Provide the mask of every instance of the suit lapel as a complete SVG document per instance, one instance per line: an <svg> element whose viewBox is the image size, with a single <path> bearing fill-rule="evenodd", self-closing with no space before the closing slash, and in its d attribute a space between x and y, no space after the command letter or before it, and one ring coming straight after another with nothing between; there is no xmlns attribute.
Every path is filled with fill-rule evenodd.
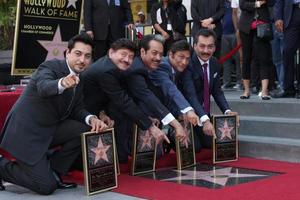
<svg viewBox="0 0 300 200"><path fill-rule="evenodd" d="M70 71L68 67L67 62L66 60L62 60L61 63L62 68L61 66L62 70L62 77L66 76L71 73L70 72Z"/></svg>
<svg viewBox="0 0 300 200"><path fill-rule="evenodd" d="M175 82L176 76L176 72L174 68L172 66L168 57L167 59L166 63L167 61L167 67L168 65L167 71L169 75L169 78L174 82Z"/></svg>
<svg viewBox="0 0 300 200"><path fill-rule="evenodd" d="M209 83L210 87L210 92L212 90L214 82L214 76L215 72L213 60L211 58L209 61L209 74L210 72L209 77L210 75L209 79L210 77L209 81L210 79Z"/></svg>
<svg viewBox="0 0 300 200"><path fill-rule="evenodd" d="M203 73L202 66L196 54L197 53L194 53L192 59L194 71L200 76L203 81Z"/></svg>

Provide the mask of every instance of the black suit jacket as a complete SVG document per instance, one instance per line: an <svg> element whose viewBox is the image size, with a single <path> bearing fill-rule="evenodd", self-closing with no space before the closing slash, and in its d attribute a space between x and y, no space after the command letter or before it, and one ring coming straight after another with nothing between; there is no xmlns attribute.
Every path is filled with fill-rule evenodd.
<svg viewBox="0 0 300 200"><path fill-rule="evenodd" d="M37 163L47 151L52 140L57 127L64 119L71 118L85 123L85 117L90 114L84 109L82 90L82 85L80 82L76 88L71 88L64 90L63 94L58 94L58 82L60 78L66 76L70 73L66 61L53 60L42 63L33 75L30 82L9 113L5 123L1 137L1 147L7 151L19 160L30 165Z"/></svg>
<svg viewBox="0 0 300 200"><path fill-rule="evenodd" d="M275 20L283 20L284 22L284 28L287 28L288 26L293 13L293 5L294 1L292 0L276 0L274 12L274 16Z"/></svg>
<svg viewBox="0 0 300 200"><path fill-rule="evenodd" d="M242 12L241 11L241 16L239 22L239 29L244 32L247 33L249 33L251 28L251 23L255 20L256 12L257 14L257 19L260 20L267 22L270 22L270 17L268 5L271 4L271 3L267 1L268 3L263 5L259 8L255 8L255 0L239 0L239 5Z"/></svg>
<svg viewBox="0 0 300 200"><path fill-rule="evenodd" d="M116 65L106 56L99 59L89 67L86 71L82 73L82 78L84 82L84 99L87 109L92 113L98 115L100 111L104 109L107 105L107 103L112 103L119 111L124 113L130 117L134 121L138 124L138 126L144 130L148 129L152 123L148 116L142 112L138 106L128 94L126 90L124 79L124 72L118 69Z"/></svg>
<svg viewBox="0 0 300 200"><path fill-rule="evenodd" d="M108 5L107 0L85 0L84 5L84 21L85 31L94 31L94 36L96 40L105 40L109 32L108 25L110 25L111 36L113 41L114 41L125 36L125 25L133 22L130 5L127 0L110 0L110 5Z"/></svg>
<svg viewBox="0 0 300 200"><path fill-rule="evenodd" d="M193 20L192 35L195 36L199 29L203 28L201 25L200 21L210 17L214 18L213 19L213 23L217 26L214 30L219 38L221 38L222 34L222 26L221 21L225 13L224 0L191 0L191 15Z"/></svg>
<svg viewBox="0 0 300 200"><path fill-rule="evenodd" d="M143 109L147 112L153 117L157 118L161 120L162 119L169 113L170 113L168 109L163 105L155 94L151 91L152 85L152 83L149 76L149 72L147 68L142 61L140 57L136 57L133 62L132 66L131 67L126 73L126 83L131 95L138 104L140 104Z"/></svg>
<svg viewBox="0 0 300 200"><path fill-rule="evenodd" d="M183 88L184 94L196 112L200 117L210 113L205 113L203 107L204 97L203 90L204 92L204 87L203 72L202 67L198 58L196 54L193 52L188 68L184 71L183 76ZM209 61L209 72L210 80L209 78L210 93L213 97L216 103L223 113L229 108L228 104L225 98L223 91L221 90L220 77L220 73L221 67L216 58L212 57Z"/></svg>

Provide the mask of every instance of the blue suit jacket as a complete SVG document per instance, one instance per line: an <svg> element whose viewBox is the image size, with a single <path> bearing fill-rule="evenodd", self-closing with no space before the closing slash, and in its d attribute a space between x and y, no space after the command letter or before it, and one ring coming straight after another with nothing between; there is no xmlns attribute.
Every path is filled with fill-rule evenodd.
<svg viewBox="0 0 300 200"><path fill-rule="evenodd" d="M289 24L292 15L293 9L293 0L276 0L274 11L275 12L274 15L275 21L278 20L283 20L284 22L284 28L286 28Z"/></svg>
<svg viewBox="0 0 300 200"><path fill-rule="evenodd" d="M151 86L151 82L149 76L149 71L147 67L146 67L140 57L136 57L138 58L135 58L131 66L127 71L125 77L126 75L126 82L128 90L130 94L143 110L146 113L151 116L159 119L163 119L166 115L170 113L168 109L164 106L156 96L151 90L150 88Z"/></svg>
<svg viewBox="0 0 300 200"><path fill-rule="evenodd" d="M200 117L210 113L205 113L203 108L204 96L203 92L204 90L203 71L199 60L196 54L194 52L191 58L189 66L184 72L183 77L183 88L184 94L196 112ZM210 89L210 93L213 97L218 106L221 110L224 113L229 107L224 95L223 91L221 90L220 77L220 71L221 67L216 58L212 57L209 61L209 65L210 77L209 81Z"/></svg>
<svg viewBox="0 0 300 200"><path fill-rule="evenodd" d="M190 106L191 106L185 98L179 89L177 85L180 80L180 72L177 72L173 73L172 69L172 65L170 64L169 59L166 57L164 57L157 70L150 72L150 76L149 76L152 82L154 90L156 91L156 94L164 105L171 111L173 115L177 116L181 113L180 111Z"/></svg>

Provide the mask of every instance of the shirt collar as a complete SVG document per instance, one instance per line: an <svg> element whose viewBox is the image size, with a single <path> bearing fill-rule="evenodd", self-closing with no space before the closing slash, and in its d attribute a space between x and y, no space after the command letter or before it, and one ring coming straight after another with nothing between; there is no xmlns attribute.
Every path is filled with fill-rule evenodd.
<svg viewBox="0 0 300 200"><path fill-rule="evenodd" d="M66 58L66 63L68 67L70 74L72 74L73 76L73 74L77 75L78 74L74 72L70 67L67 59Z"/></svg>
<svg viewBox="0 0 300 200"><path fill-rule="evenodd" d="M200 63L202 67L204 63L207 63L209 67L209 60L205 62L206 61L204 61L199 57L197 55L197 57L200 62Z"/></svg>

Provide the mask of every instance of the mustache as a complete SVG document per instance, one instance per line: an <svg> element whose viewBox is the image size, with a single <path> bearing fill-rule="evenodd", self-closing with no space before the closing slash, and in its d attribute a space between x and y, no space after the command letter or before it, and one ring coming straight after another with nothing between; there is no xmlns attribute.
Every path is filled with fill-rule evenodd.
<svg viewBox="0 0 300 200"><path fill-rule="evenodd" d="M201 53L201 55L206 56L210 56L212 54L208 53Z"/></svg>

